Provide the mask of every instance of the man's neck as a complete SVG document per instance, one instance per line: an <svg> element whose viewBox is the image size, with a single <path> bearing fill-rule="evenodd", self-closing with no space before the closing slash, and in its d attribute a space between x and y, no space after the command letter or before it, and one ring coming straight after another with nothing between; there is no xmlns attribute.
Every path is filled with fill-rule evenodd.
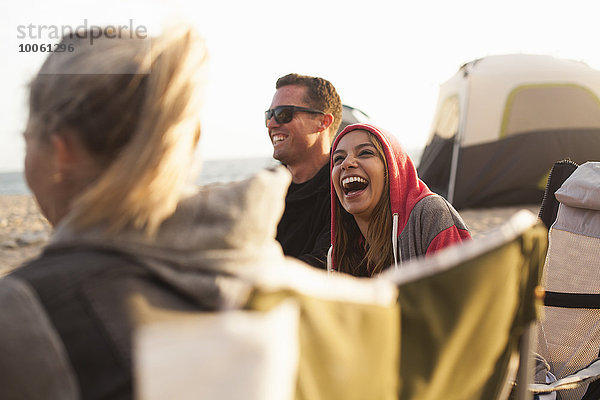
<svg viewBox="0 0 600 400"><path fill-rule="evenodd" d="M328 157L318 163L317 162L311 163L305 163L293 165L287 165L287 167L290 172L292 176L292 182L296 184L300 184L308 181L314 177L326 164L329 159Z"/></svg>

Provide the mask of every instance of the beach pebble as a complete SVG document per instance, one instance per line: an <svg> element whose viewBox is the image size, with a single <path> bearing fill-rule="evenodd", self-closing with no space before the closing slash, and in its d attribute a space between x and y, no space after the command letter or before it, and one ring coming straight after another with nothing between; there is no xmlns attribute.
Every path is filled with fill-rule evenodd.
<svg viewBox="0 0 600 400"><path fill-rule="evenodd" d="M18 247L19 247L16 240L12 239L8 239L10 240L6 240L1 243L0 244L0 248L9 249L14 249Z"/></svg>
<svg viewBox="0 0 600 400"><path fill-rule="evenodd" d="M16 243L21 246L27 246L31 245L38 244L48 241L48 236L47 232L41 231L37 231L35 232L24 232L16 239Z"/></svg>

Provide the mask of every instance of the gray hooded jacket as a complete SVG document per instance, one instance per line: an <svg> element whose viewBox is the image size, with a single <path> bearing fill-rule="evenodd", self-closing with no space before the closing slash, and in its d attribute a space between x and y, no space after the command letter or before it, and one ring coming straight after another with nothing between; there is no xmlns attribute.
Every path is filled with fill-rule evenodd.
<svg viewBox="0 0 600 400"><path fill-rule="evenodd" d="M134 229L107 238L99 228L76 234L69 229L68 218L58 226L49 244L40 257L0 280L0 301L4 308L0 316L0 398L61 398L131 398L131 337L136 328L143 324L165 320L182 314L243 307L254 285L275 270L303 268L298 262L284 257L278 243L274 240L277 223L283 211L283 200L291 178L284 168L271 171L264 171L245 181L202 188L182 200L173 216L164 222L155 238L149 239Z"/></svg>

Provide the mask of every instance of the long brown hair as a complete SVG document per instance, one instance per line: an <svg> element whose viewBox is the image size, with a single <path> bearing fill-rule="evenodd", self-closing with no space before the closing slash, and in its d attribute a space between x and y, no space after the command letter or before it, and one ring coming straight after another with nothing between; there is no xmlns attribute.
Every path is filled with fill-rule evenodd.
<svg viewBox="0 0 600 400"><path fill-rule="evenodd" d="M393 263L393 249L391 241L392 219L390 202L389 177L388 167L382 145L376 137L369 132L369 139L376 149L379 157L383 162L385 170L383 192L373 212L365 241L361 244L362 236L353 216L341 206L339 199L335 195L335 222L334 232L335 238L333 252L333 258L337 270L357 276L372 276L379 273Z"/></svg>

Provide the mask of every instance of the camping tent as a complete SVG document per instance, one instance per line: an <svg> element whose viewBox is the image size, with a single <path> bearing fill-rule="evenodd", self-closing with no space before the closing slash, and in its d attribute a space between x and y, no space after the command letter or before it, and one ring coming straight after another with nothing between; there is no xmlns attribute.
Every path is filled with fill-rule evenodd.
<svg viewBox="0 0 600 400"><path fill-rule="evenodd" d="M369 123L370 119L368 115L359 109L348 105L342 104L342 121L338 129L337 133L341 132L345 127L351 124L360 123Z"/></svg>
<svg viewBox="0 0 600 400"><path fill-rule="evenodd" d="M540 55L515 54L485 57L463 65L455 75L440 87L439 98L431 132L419 166L419 176L435 191L443 195L457 208L511 205L541 202L549 170L556 161L569 158L577 163L600 159L600 72L581 62Z"/></svg>

